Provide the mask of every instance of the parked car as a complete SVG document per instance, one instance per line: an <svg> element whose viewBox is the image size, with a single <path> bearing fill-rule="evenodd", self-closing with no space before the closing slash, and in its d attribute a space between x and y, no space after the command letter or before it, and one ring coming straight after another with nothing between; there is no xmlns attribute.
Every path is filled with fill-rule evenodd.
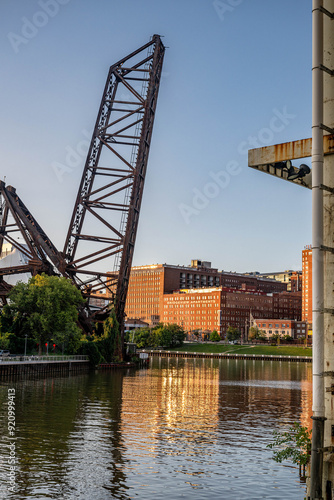
<svg viewBox="0 0 334 500"><path fill-rule="evenodd" d="M0 357L6 357L10 355L10 351L8 350L0 350Z"/></svg>

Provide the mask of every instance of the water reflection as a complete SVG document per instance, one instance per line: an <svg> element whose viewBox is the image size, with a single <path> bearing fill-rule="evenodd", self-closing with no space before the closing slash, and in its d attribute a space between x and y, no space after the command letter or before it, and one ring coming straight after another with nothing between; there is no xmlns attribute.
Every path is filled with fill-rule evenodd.
<svg viewBox="0 0 334 500"><path fill-rule="evenodd" d="M277 464L271 460L272 452L265 447L271 441L273 429L285 429L294 421L310 424L311 406L311 365L305 364L254 361L163 358L154 360L149 370L121 372L99 372L67 378L60 378L23 382L9 382L0 386L1 412L0 416L1 440L1 455L8 458L6 407L7 387L16 387L17 454L18 458L17 490L14 496L5 490L8 480L5 467L1 470L2 498L129 499L135 498L160 499L192 498L196 500L209 497L215 499L304 498L305 487L299 483L298 469Z"/></svg>

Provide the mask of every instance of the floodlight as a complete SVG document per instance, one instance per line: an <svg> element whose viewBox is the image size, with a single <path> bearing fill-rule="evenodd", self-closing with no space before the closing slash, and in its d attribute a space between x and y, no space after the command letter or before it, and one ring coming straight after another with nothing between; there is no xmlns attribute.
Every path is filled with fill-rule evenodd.
<svg viewBox="0 0 334 500"><path fill-rule="evenodd" d="M286 171L288 175L287 175L286 179L290 181L291 181L304 177L311 172L310 168L305 164L301 164L299 168L294 167L291 160L286 160L288 161L283 161L275 163L274 166L279 169Z"/></svg>

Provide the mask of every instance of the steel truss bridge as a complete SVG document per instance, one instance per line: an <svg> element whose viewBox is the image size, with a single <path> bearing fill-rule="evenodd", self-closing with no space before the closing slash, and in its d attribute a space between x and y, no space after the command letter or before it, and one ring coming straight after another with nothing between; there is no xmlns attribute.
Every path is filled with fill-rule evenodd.
<svg viewBox="0 0 334 500"><path fill-rule="evenodd" d="M149 42L111 66L109 70L79 187L63 250L59 251L17 194L16 189L0 181L0 253L5 242L9 243L25 256L26 263L18 266L0 268L0 299L4 304L11 286L4 280L8 275L29 273L33 276L40 273L59 275L69 278L87 300L79 315L79 323L86 332L92 331L93 321L105 317L112 303L123 332L124 312L148 161L165 49L159 35L154 35ZM105 306L97 308L92 305L102 298Z"/></svg>

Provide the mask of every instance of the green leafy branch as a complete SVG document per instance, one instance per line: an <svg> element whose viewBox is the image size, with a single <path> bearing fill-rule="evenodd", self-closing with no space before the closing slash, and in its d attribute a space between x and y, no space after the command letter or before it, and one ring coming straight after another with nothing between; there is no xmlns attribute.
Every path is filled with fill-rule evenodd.
<svg viewBox="0 0 334 500"><path fill-rule="evenodd" d="M295 422L286 432L280 433L276 431L273 432L274 438L274 442L267 445L267 448L273 449L277 447L281 449L274 451L273 458L276 462L280 463L284 460L292 460L292 462L300 466L305 465L310 461L311 449L311 431L309 431L307 427L303 426Z"/></svg>

